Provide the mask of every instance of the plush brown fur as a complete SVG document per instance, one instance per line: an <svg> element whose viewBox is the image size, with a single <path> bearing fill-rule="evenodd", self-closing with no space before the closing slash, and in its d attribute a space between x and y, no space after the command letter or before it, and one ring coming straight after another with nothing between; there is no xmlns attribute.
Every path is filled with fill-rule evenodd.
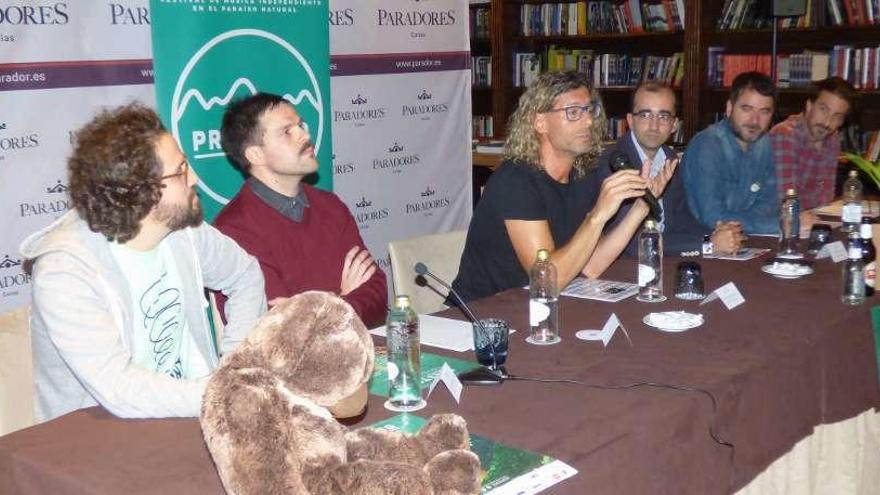
<svg viewBox="0 0 880 495"><path fill-rule="evenodd" d="M405 494L453 495L479 493L479 459L469 449L469 437L464 419L450 414L433 416L418 435L410 437L401 434L367 428L350 431L336 421L327 409L345 403L344 410L358 410L365 404L364 386L373 371L374 348L364 325L345 301L330 293L312 291L297 295L278 305L258 322L250 336L235 350L224 356L207 386L200 419L204 437L227 493L240 495L261 494L358 495Z"/></svg>

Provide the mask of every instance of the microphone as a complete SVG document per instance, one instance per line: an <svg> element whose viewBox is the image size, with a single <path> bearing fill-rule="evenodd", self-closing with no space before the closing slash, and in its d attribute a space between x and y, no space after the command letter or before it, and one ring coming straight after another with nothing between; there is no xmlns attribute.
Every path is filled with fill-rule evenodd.
<svg viewBox="0 0 880 495"><path fill-rule="evenodd" d="M488 334L482 323L476 316L452 286L432 273L425 264L421 262L417 262L414 266L414 270L417 275L430 277L448 290L465 313L468 318L477 326L479 330L486 337L489 344L492 361L492 365L490 369L483 366L473 370L463 373L457 375L461 383L465 385L499 385L506 379L505 372L497 366L495 343L493 339Z"/></svg>
<svg viewBox="0 0 880 495"><path fill-rule="evenodd" d="M635 170L640 170L631 163L625 154L619 152L614 154L611 161L610 166L613 172L630 169ZM662 214L662 208L657 199L649 189L646 189L642 198L646 202L649 207L651 217L659 221Z"/></svg>

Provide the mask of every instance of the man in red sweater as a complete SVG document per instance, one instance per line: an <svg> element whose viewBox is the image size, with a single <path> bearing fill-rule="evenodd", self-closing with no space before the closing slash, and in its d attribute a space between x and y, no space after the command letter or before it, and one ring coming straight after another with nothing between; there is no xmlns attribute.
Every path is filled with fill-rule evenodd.
<svg viewBox="0 0 880 495"><path fill-rule="evenodd" d="M381 323L386 315L387 292L385 275L374 263L360 236L355 220L346 206L332 193L320 190L302 182L304 177L315 172L318 166L307 125L302 120L291 103L277 95L260 93L233 103L223 117L221 135L222 145L230 160L249 177L239 192L223 209L215 220L215 227L235 240L249 253L259 260L265 279L268 299L284 298L309 290L322 290L336 293L349 302L368 327Z"/></svg>

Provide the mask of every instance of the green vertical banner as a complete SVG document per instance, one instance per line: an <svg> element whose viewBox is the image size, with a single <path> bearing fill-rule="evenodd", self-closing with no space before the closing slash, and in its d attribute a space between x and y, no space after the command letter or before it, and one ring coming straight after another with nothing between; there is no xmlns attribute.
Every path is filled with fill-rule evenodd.
<svg viewBox="0 0 880 495"><path fill-rule="evenodd" d="M227 160L220 143L220 131L223 114L230 102L262 91L281 95L295 105L300 116L308 124L319 164L316 186L332 190L329 66L329 0L266 1L250 0L150 0L151 24L157 109L164 123L176 139L200 178L199 189L207 220L212 220L223 206L237 193L243 181L241 173Z"/></svg>

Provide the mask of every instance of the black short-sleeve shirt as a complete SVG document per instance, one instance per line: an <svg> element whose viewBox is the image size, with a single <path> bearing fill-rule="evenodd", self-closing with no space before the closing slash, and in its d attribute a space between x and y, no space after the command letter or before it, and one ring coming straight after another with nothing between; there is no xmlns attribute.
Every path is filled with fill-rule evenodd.
<svg viewBox="0 0 880 495"><path fill-rule="evenodd" d="M577 178L574 169L567 183L559 183L542 170L521 162L505 161L491 176L478 203L470 224L458 274L452 285L466 301L482 298L512 288L528 285L528 273L521 267L504 224L504 220L547 220L556 248L568 243L589 212L599 191L599 186L589 173L586 177Z"/></svg>

